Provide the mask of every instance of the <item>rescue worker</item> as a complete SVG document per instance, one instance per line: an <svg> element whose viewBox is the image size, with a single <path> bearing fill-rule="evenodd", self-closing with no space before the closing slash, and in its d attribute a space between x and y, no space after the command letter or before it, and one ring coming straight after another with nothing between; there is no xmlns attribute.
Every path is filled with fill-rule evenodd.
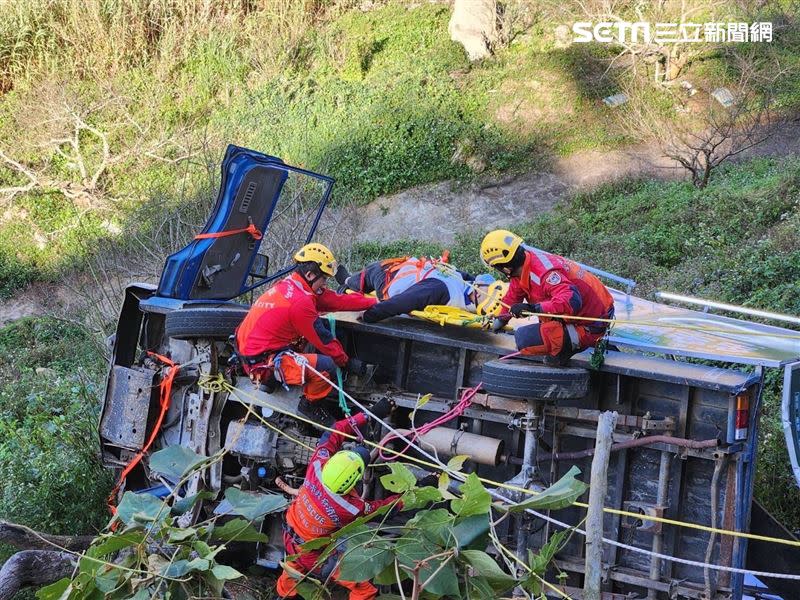
<svg viewBox="0 0 800 600"><path fill-rule="evenodd" d="M614 315L614 301L608 289L592 274L569 259L525 245L520 236L506 230L495 230L485 235L480 248L482 261L510 278L509 289L502 302L510 311L496 317L491 327L498 333L512 317L520 317L527 313L545 313L565 316L561 318L540 317L538 323L520 327L515 330L516 347L525 355L544 355L548 364L564 365L573 354L595 345L606 333L609 322L568 319L572 316L612 319Z"/></svg>
<svg viewBox="0 0 800 600"><path fill-rule="evenodd" d="M235 333L235 350L245 373L258 383L268 383L272 378L285 385L302 385L302 395L298 411L314 420L329 424L333 417L315 403L328 395L332 389L331 385L306 366L311 366L325 375L329 380L335 377L336 365L357 373L365 371L365 365L358 359L348 357L339 341L332 335L326 324L320 317L320 312L341 311L362 311L374 305L376 300L360 294L338 294L326 288L327 279L336 274L337 266L333 253L322 244L312 243L301 247L293 257L297 265L294 271L270 288L255 301ZM306 352L307 343L313 348Z"/></svg>
<svg viewBox="0 0 800 600"><path fill-rule="evenodd" d="M349 600L373 600L379 591L369 581L361 582L342 581L338 576L338 564L346 548L340 547L326 560L320 563L320 557L324 549L302 552L300 547L308 541L327 536L363 515L370 514L382 506L396 502L400 495L393 495L378 501L364 501L356 490L356 486L361 480L371 454L365 446L360 445L351 450L341 450L346 438L341 433L352 433L352 426L346 418L333 424L334 432L327 432L321 437L311 458L302 486L286 512L284 530L284 542L287 554L300 555L293 561L287 563L290 569L325 581L329 578L349 590ZM294 587L297 581L285 569L277 581L276 591L281 598L295 597ZM372 407L372 414L383 420L391 410L392 402L384 397ZM354 426L361 427L367 423L367 417L363 412L353 416Z"/></svg>
<svg viewBox="0 0 800 600"><path fill-rule="evenodd" d="M365 322L372 323L433 305L446 305L481 314L492 314L483 311L493 302L488 302L490 286L496 282L490 274L482 274L474 279L468 274L430 258L400 257L373 262L360 271L349 276L341 282L343 287L362 293L375 292L380 302L366 311L362 317Z"/></svg>

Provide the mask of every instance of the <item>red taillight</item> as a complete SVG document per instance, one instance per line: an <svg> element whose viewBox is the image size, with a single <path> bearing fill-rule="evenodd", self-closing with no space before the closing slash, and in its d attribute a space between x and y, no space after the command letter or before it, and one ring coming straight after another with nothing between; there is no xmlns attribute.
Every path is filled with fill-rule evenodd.
<svg viewBox="0 0 800 600"><path fill-rule="evenodd" d="M747 438L749 423L749 395L746 393L742 393L736 396L735 434L735 440L742 440Z"/></svg>

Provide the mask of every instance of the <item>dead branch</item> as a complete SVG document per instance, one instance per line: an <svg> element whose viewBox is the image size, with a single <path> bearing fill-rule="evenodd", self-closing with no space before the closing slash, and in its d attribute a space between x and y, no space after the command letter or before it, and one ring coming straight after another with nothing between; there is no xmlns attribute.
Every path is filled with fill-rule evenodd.
<svg viewBox="0 0 800 600"><path fill-rule="evenodd" d="M94 536L88 535L77 535L73 536L44 534L22 525L0 520L0 542L4 543L23 550L51 550L58 548L69 550L80 551L87 549L92 543Z"/></svg>
<svg viewBox="0 0 800 600"><path fill-rule="evenodd" d="M34 586L38 587L50 584L71 575L76 565L75 555L67 552L44 550L25 550L12 555L3 565L0 569L0 600L10 600L23 588Z"/></svg>
<svg viewBox="0 0 800 600"><path fill-rule="evenodd" d="M32 171L20 163L10 158L0 148L0 159L12 168L16 172L28 178L29 182L25 185L0 188L0 194L6 196L7 201L10 201L19 194L28 192L34 188L39 184L38 178L34 175Z"/></svg>

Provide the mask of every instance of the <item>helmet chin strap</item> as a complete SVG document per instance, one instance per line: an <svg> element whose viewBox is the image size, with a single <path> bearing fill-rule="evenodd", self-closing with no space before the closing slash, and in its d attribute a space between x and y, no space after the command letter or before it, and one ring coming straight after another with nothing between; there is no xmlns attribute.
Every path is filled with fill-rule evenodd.
<svg viewBox="0 0 800 600"><path fill-rule="evenodd" d="M302 273L303 277L310 287L311 286L313 289L313 285L320 279L324 279L324 275L320 272L318 273L313 273L311 278L308 277L309 273ZM317 293L319 292L314 292Z"/></svg>

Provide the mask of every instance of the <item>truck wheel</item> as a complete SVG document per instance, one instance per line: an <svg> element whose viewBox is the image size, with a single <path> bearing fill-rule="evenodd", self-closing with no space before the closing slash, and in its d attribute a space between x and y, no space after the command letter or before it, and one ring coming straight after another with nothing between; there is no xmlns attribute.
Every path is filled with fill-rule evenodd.
<svg viewBox="0 0 800 600"><path fill-rule="evenodd" d="M522 359L490 360L483 365L482 385L486 391L509 397L522 398L563 399L584 397L588 392L589 373L586 369L570 367L551 367Z"/></svg>
<svg viewBox="0 0 800 600"><path fill-rule="evenodd" d="M192 307L174 311L166 314L165 323L165 333L167 337L182 340L198 339L227 340L234 332L237 326L241 323L248 311L245 307L239 308L234 307L228 308L196 308Z"/></svg>

